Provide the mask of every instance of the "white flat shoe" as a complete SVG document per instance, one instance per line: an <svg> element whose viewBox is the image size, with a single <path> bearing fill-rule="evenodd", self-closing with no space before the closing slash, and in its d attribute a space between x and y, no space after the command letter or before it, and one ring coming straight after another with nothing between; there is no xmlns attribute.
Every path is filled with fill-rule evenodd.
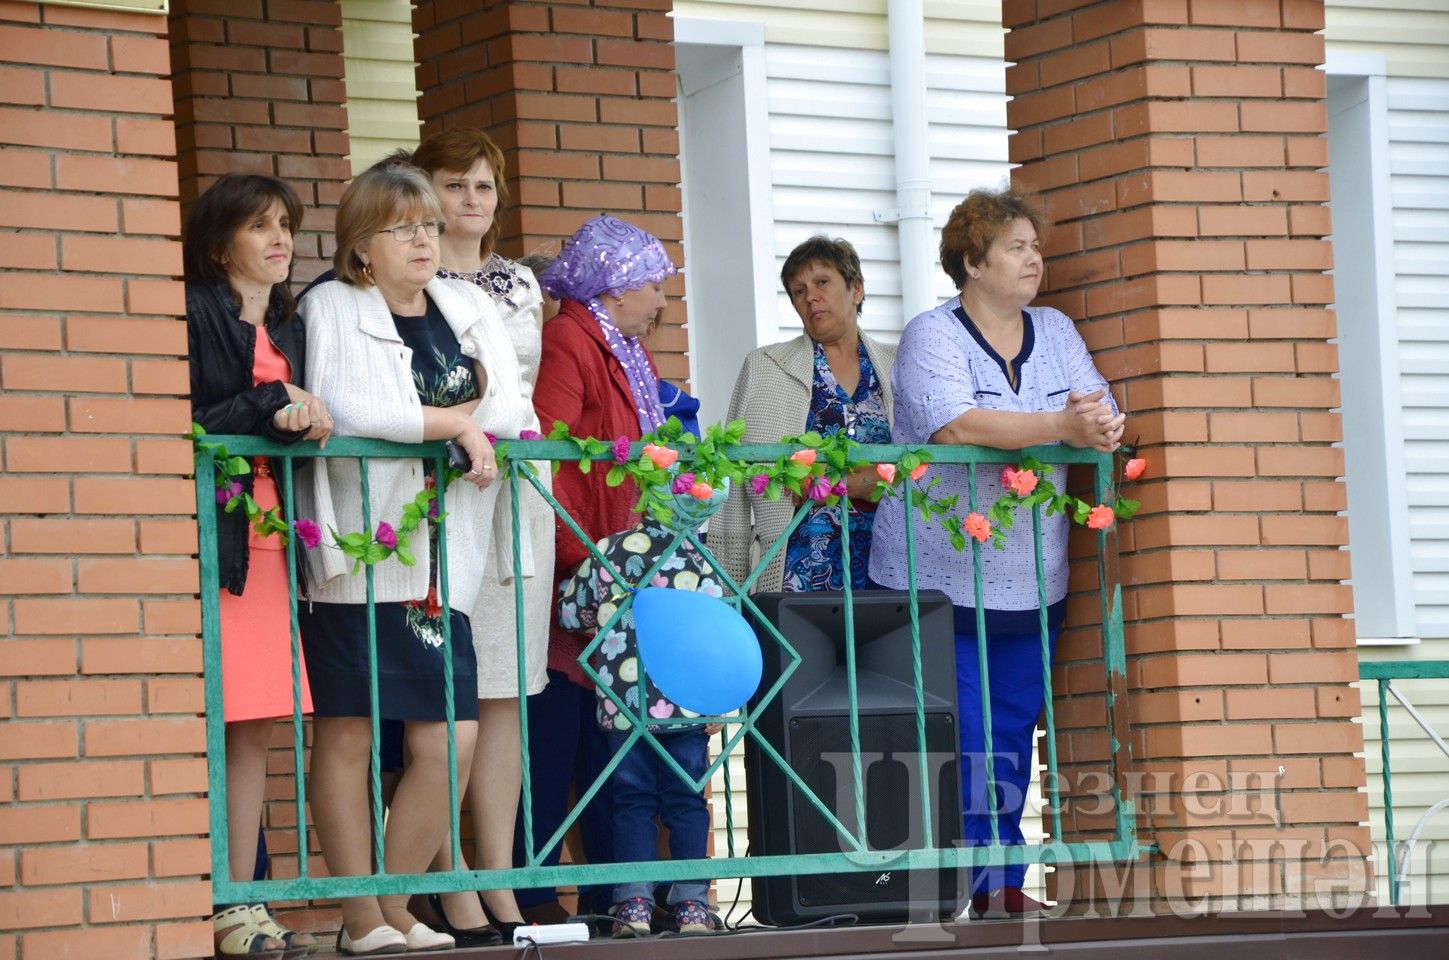
<svg viewBox="0 0 1449 960"><path fill-rule="evenodd" d="M455 939L451 935L434 930L419 921L405 935L404 942L408 951L428 951L450 949L455 948Z"/></svg>
<svg viewBox="0 0 1449 960"><path fill-rule="evenodd" d="M386 924L373 930L363 937L355 941L350 938L345 928L340 932L337 945L339 952L344 955L359 956L403 953L411 948L411 941L399 931Z"/></svg>

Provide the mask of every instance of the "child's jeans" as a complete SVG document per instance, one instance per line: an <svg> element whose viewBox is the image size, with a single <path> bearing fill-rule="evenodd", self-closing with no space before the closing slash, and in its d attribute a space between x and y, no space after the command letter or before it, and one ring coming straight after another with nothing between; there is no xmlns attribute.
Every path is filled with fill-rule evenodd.
<svg viewBox="0 0 1449 960"><path fill-rule="evenodd" d="M616 862L644 862L657 860L658 829L654 821L656 814L669 831L669 847L672 860L705 859L710 817L702 794L680 778L646 741L636 742L616 769L612 779L614 798L614 850ZM691 778L697 780L707 767L707 737L702 726L678 732L660 732L655 734L661 744ZM667 899L671 905L688 900L707 901L708 880L675 881ZM614 889L615 904L637 897L653 902L655 885L648 882L618 884ZM627 733L611 732L607 735L616 754L627 740Z"/></svg>

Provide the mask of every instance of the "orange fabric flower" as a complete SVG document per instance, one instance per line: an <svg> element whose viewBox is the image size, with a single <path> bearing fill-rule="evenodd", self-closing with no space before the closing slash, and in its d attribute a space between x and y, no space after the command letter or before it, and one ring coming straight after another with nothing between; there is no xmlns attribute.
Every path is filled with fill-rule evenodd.
<svg viewBox="0 0 1449 960"><path fill-rule="evenodd" d="M888 483L893 483L895 479L897 470L893 464L887 463L879 463L875 465L875 470L880 479Z"/></svg>
<svg viewBox="0 0 1449 960"><path fill-rule="evenodd" d="M966 533L981 543L985 543L991 536L992 530L989 520L979 512L972 512L966 518L963 525Z"/></svg>
<svg viewBox="0 0 1449 960"><path fill-rule="evenodd" d="M670 448L648 443L643 449L642 456L652 461L657 468L666 469L676 462L679 456L678 452Z"/></svg>
<svg viewBox="0 0 1449 960"><path fill-rule="evenodd" d="M795 452L790 455L789 459L796 462L809 466L815 464L817 457L817 451L812 448L805 448Z"/></svg>
<svg viewBox="0 0 1449 960"><path fill-rule="evenodd" d="M1104 530L1110 527L1116 518L1113 508L1102 503L1090 509L1086 523L1089 528L1099 530Z"/></svg>
<svg viewBox="0 0 1449 960"><path fill-rule="evenodd" d="M927 472L928 464L924 463L920 463L911 471L910 476L912 481L917 481Z"/></svg>
<svg viewBox="0 0 1449 960"><path fill-rule="evenodd" d="M1038 485L1038 477L1033 471L1029 470L1012 471L1008 483L1009 488L1019 497L1025 497L1030 495Z"/></svg>
<svg viewBox="0 0 1449 960"><path fill-rule="evenodd" d="M710 484L704 481L696 481L692 485L688 493L697 500L707 500L711 498L713 494L713 489Z"/></svg>
<svg viewBox="0 0 1449 960"><path fill-rule="evenodd" d="M1136 480L1143 475L1147 466L1147 462L1145 458L1134 458L1127 461L1124 467L1124 477L1128 480Z"/></svg>

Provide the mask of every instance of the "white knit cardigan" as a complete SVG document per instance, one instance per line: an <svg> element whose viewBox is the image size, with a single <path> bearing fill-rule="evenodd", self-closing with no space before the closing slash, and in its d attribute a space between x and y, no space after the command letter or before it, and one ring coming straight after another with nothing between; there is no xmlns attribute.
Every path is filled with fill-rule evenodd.
<svg viewBox="0 0 1449 960"><path fill-rule="evenodd" d="M366 437L415 444L423 440L423 415L413 378L410 350L397 332L385 299L375 287L364 288L334 280L311 289L298 305L308 338L306 381L310 390L325 402L334 419L334 436ZM500 437L517 437L520 430L539 428L532 404L524 397L516 354L492 300L480 290L435 278L424 288L459 341L463 353L474 360L486 374L487 384L473 418L483 429ZM309 598L320 603L364 603L367 597L363 572L352 574L353 561L330 543L330 529L342 533L363 530L359 460L320 458L297 490L297 516L313 518L324 530L322 546L306 552ZM500 480L482 491L461 480L448 487L445 498L450 607L470 613L487 564L498 563L503 571L512 571L511 518L499 503ZM369 468L371 523L400 524L403 507L424 488L421 459L370 459ZM374 598L381 603L425 598L432 566L426 524L413 533L410 545L416 564L404 567L395 556L374 566ZM525 538L521 557L524 574L533 575L532 556Z"/></svg>
<svg viewBox="0 0 1449 960"><path fill-rule="evenodd" d="M782 437L805 433L814 376L814 342L804 334L792 340L756 349L746 357L734 388L726 420L745 419L747 428L743 443L778 443ZM710 524L709 545L730 576L738 583L751 571L758 560L787 527L796 510L787 492L777 502L752 494L745 483L735 485L723 510ZM888 419L893 421L891 374L897 348L860 333L882 389ZM784 549L779 551L754 586L756 592L777 592L783 585Z"/></svg>

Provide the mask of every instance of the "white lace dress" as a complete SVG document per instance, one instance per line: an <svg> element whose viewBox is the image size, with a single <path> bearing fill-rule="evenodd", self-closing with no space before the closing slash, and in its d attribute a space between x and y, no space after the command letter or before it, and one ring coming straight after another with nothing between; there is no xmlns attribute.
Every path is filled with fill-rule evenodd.
<svg viewBox="0 0 1449 960"><path fill-rule="evenodd" d="M552 510L528 481L519 478L520 498L524 506L522 535L531 541L534 576L522 579L525 641L523 655L528 695L539 693L546 684L548 633L552 604L552 572L554 568L554 519ZM474 283L494 299L517 355L524 396L531 400L541 359L541 335L542 297L531 271L494 253L478 272L462 274L444 270L439 275L447 279ZM501 570L487 569L470 617L478 666L478 699L506 699L518 696L518 684L514 582L502 583ZM536 462L538 476L544 487L551 490L551 468L547 462ZM499 497L508 495L506 485Z"/></svg>

